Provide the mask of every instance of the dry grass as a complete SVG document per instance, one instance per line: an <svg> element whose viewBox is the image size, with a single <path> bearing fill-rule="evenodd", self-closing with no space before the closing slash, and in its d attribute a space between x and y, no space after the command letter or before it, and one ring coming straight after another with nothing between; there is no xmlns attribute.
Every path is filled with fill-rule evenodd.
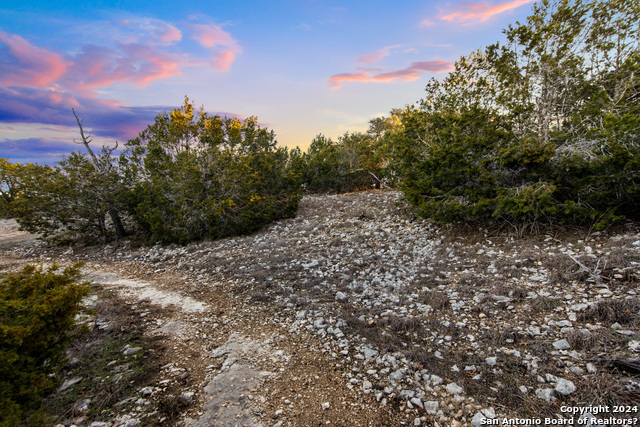
<svg viewBox="0 0 640 427"><path fill-rule="evenodd" d="M425 295L424 302L429 305L436 311L440 311L445 310L450 307L450 301L448 296L446 293L438 291L433 291L430 293Z"/></svg>
<svg viewBox="0 0 640 427"><path fill-rule="evenodd" d="M580 321L598 321L609 325L617 322L625 325L636 324L638 323L640 307L640 298L635 297L624 299L620 298L604 300L597 303L580 314Z"/></svg>
<svg viewBox="0 0 640 427"><path fill-rule="evenodd" d="M623 405L638 405L640 402L640 390L636 389L630 389L621 383L620 379L610 374L609 372L604 371L586 377L579 387L582 395L588 405L618 406ZM619 414L626 418L629 414Z"/></svg>
<svg viewBox="0 0 640 427"><path fill-rule="evenodd" d="M557 299L547 297L543 296L539 296L531 300L531 306L534 312L535 313L539 313L553 310L562 303Z"/></svg>

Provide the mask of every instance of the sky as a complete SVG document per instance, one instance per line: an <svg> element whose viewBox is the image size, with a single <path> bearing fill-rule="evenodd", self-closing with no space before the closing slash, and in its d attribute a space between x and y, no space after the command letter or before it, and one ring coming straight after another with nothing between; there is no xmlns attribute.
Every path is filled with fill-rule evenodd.
<svg viewBox="0 0 640 427"><path fill-rule="evenodd" d="M330 0L206 1L121 0L84 3L67 1L0 0L0 158L8 158L10 162L53 164L71 152L80 150L78 128L71 108L75 110L96 146L122 144L153 123L155 116L182 105L186 96L211 114L242 118L256 116L262 126L274 131L279 145L306 148L319 133L335 139L346 132L366 131L370 120L419 101L430 78L444 79L458 58L503 39L502 29L529 16L534 0L440 1L387 0L345 1Z"/></svg>

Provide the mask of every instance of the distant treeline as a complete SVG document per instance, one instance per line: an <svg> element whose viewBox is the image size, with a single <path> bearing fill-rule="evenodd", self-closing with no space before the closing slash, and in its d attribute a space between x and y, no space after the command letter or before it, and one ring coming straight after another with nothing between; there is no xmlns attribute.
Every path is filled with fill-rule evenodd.
<svg viewBox="0 0 640 427"><path fill-rule="evenodd" d="M426 96L415 105L392 110L390 116L373 119L367 132L348 133L334 141L319 134L306 152L276 147L273 134L259 127L255 118L243 121L197 114L188 99L182 108L161 116L137 138L130 141L118 159L105 149L101 156L73 153L56 167L1 163L3 211L18 217L22 228L61 240L91 237L109 238L134 233L152 241L181 242L253 231L269 221L294 215L303 192L345 192L385 187L399 187L421 216L444 222L488 219L511 225L519 233L538 231L540 226L566 223L605 227L623 218L640 220L640 4L636 0L582 1L539 1L525 23L518 22L504 30L506 42L494 44L457 60L455 70L441 81L431 80L426 87Z"/></svg>

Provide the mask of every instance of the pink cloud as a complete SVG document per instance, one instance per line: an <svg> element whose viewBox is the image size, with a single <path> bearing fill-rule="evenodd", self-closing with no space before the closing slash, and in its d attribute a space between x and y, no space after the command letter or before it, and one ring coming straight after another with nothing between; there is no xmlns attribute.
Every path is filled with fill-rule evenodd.
<svg viewBox="0 0 640 427"><path fill-rule="evenodd" d="M461 8L445 14L440 13L439 18L444 21L465 23L478 22L483 22L498 14L511 10L526 4L534 2L536 0L513 0L513 1L494 4L483 3L485 2L467 4Z"/></svg>
<svg viewBox="0 0 640 427"><path fill-rule="evenodd" d="M219 26L211 24L210 25L204 24L191 24L192 33L192 38L200 43L203 47L210 48L218 46L231 46L236 44L235 40L226 31L222 30Z"/></svg>
<svg viewBox="0 0 640 427"><path fill-rule="evenodd" d="M0 84L7 86L17 85L26 86L45 86L55 81L65 73L69 64L60 55L32 45L22 37L5 33L0 30L0 54L4 57L0 64Z"/></svg>
<svg viewBox="0 0 640 427"><path fill-rule="evenodd" d="M213 68L219 71L224 72L228 71L237 54L241 50L236 40L232 38L230 34L217 25L213 24L191 24L190 27L192 31L192 38L198 42L202 46L213 51L213 60L209 63Z"/></svg>
<svg viewBox="0 0 640 427"><path fill-rule="evenodd" d="M128 77L141 86L145 86L155 80L169 78L178 75L182 75L180 68L180 60L173 55L162 53L151 47L142 45L129 45L122 48L128 55L134 68L133 73Z"/></svg>
<svg viewBox="0 0 640 427"><path fill-rule="evenodd" d="M75 64L71 67L69 77L65 80L68 86L83 89L91 89L109 86L115 83L124 82L132 82L142 86L146 86L155 80L172 77L181 74L180 68L180 60L174 55L163 53L153 47L139 44L120 45L120 50L113 49L92 45L85 45L82 50L76 57Z"/></svg>
<svg viewBox="0 0 640 427"><path fill-rule="evenodd" d="M217 52L214 55L214 59L211 64L216 70L225 72L229 70L231 65L235 58L236 54L236 50L227 50L223 51Z"/></svg>
<svg viewBox="0 0 640 427"><path fill-rule="evenodd" d="M357 62L362 63L372 63L376 62L391 54L391 50L398 48L403 46L401 45L394 45L392 46L387 46L375 52L363 55L357 56Z"/></svg>
<svg viewBox="0 0 640 427"><path fill-rule="evenodd" d="M163 23L163 27L158 31L157 35L160 40L166 44L172 44L178 42L182 39L182 34L180 30L174 26L167 23Z"/></svg>
<svg viewBox="0 0 640 427"><path fill-rule="evenodd" d="M332 88L337 89L345 82L361 82L365 83L374 82L389 82L397 80L410 81L414 81L420 78L420 76L428 72L433 73L437 73L453 71L455 67L454 63L443 61L421 61L414 62L408 67L404 69L381 72L376 72L372 70L362 70L358 73L344 73L333 75L329 79Z"/></svg>

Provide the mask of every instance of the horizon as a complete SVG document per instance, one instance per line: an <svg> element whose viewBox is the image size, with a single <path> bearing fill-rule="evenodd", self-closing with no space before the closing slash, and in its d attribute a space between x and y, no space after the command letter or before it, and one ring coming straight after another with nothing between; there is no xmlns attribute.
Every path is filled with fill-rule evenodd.
<svg viewBox="0 0 640 427"><path fill-rule="evenodd" d="M52 164L78 148L79 131L70 108L76 109L86 131L94 137L94 146L126 143L153 122L156 115L182 106L186 96L212 114L242 118L256 116L262 126L274 131L279 145L305 150L318 133L334 139L346 132L366 131L370 120L419 101L430 78L444 78L459 58L503 39L502 29L529 16L534 0L447 2L409 0L400 2L362 1L347 2L309 0L301 2L246 2L239 4L192 2L186 6L153 2L122 2L117 8L104 1L93 6L25 0L18 6L0 6L0 155L12 162Z"/></svg>

